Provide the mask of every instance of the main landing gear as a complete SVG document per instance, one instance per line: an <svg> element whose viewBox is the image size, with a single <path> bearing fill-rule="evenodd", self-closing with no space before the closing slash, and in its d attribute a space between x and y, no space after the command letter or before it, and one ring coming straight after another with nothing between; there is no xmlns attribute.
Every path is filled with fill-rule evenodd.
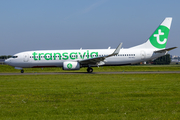
<svg viewBox="0 0 180 120"><path fill-rule="evenodd" d="M90 67L88 67L87 70L88 73L92 73L93 71L94 70Z"/></svg>
<svg viewBox="0 0 180 120"><path fill-rule="evenodd" d="M21 73L24 73L24 70L22 68Z"/></svg>

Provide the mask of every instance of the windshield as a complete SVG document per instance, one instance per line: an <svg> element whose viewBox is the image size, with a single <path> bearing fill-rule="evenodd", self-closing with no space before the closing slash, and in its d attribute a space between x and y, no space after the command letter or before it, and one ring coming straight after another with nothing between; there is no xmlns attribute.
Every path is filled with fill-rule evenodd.
<svg viewBox="0 0 180 120"><path fill-rule="evenodd" d="M18 58L18 56L13 56L10 58Z"/></svg>

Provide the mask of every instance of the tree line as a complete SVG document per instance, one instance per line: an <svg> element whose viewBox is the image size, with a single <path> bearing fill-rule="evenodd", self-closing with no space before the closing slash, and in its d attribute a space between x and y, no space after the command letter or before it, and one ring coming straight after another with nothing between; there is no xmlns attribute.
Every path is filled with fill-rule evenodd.
<svg viewBox="0 0 180 120"><path fill-rule="evenodd" d="M7 59L13 56L11 55L2 55L1 57L0 55L0 59Z"/></svg>
<svg viewBox="0 0 180 120"><path fill-rule="evenodd" d="M157 65L166 65L171 63L171 59L170 54L167 54L163 56L158 58L153 61L152 60L152 64Z"/></svg>

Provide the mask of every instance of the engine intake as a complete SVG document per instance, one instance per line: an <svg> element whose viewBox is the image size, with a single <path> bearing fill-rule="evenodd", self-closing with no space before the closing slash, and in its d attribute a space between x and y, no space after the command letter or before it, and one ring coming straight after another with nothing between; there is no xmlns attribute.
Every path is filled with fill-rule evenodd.
<svg viewBox="0 0 180 120"><path fill-rule="evenodd" d="M63 70L79 70L80 69L80 65L79 62L63 62Z"/></svg>

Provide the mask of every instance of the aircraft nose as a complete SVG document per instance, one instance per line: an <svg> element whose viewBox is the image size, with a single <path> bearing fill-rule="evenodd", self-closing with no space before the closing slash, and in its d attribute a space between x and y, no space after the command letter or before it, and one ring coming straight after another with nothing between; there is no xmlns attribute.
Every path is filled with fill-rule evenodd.
<svg viewBox="0 0 180 120"><path fill-rule="evenodd" d="M6 59L4 62L6 62L4 63L9 65L11 61L10 59Z"/></svg>

